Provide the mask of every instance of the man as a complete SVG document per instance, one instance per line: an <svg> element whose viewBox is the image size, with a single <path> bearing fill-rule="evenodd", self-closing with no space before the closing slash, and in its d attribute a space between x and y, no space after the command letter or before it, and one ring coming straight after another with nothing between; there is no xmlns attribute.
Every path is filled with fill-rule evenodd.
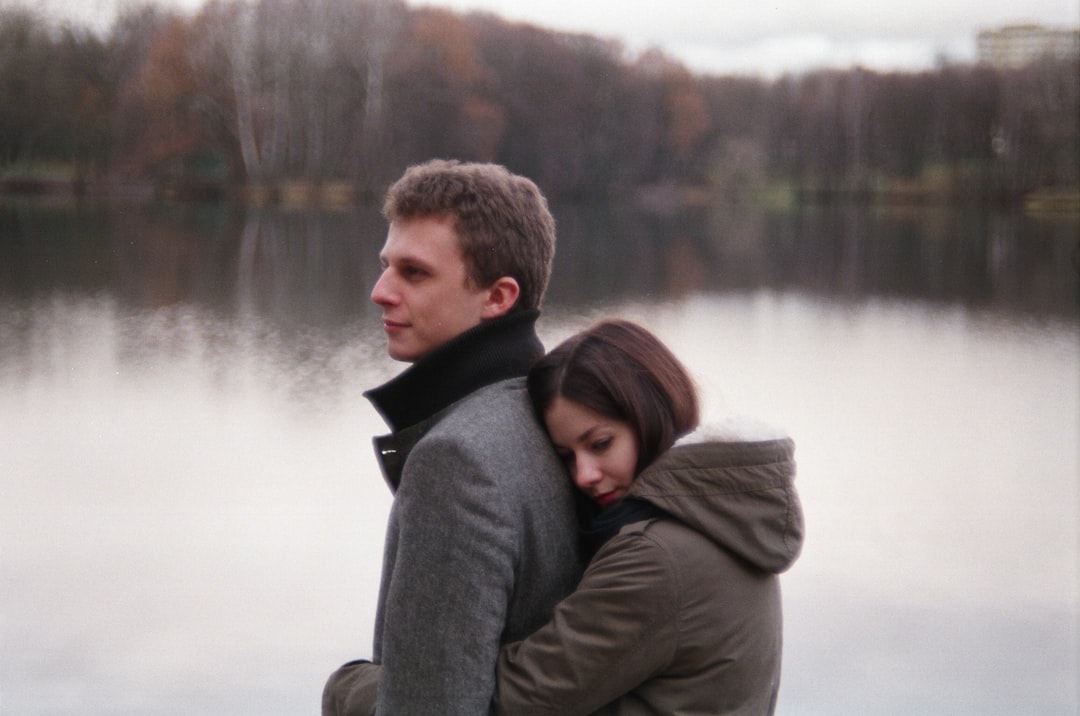
<svg viewBox="0 0 1080 716"><path fill-rule="evenodd" d="M349 662L331 676L324 691L323 714L484 714L489 710L500 643L524 637L549 620L556 602L572 590L581 572L572 487L529 403L522 377L544 350L534 330L554 254L554 220L534 183L494 165L434 161L410 168L389 190L383 209L390 228L380 256L384 269L370 296L382 309L390 356L413 364L392 381L366 393L393 432L374 441L384 474L395 496L387 528L372 661Z"/></svg>

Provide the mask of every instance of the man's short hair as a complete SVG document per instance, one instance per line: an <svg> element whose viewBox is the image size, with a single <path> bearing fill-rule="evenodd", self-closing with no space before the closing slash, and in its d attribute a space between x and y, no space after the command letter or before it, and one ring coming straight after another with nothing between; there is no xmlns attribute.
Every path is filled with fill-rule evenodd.
<svg viewBox="0 0 1080 716"><path fill-rule="evenodd" d="M550 277L555 245L555 223L543 194L531 180L511 173L504 166L482 163L466 163L450 160L433 160L409 168L388 190L383 207L383 215L389 222L430 217L450 217L460 242L468 280L477 287L488 287L504 275L518 281L521 295L512 310L539 308Z"/></svg>

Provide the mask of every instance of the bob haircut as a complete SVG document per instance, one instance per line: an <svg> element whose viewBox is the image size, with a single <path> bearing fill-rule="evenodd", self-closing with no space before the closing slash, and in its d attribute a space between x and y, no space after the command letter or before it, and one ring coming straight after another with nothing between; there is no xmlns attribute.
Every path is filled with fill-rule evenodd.
<svg viewBox="0 0 1080 716"><path fill-rule="evenodd" d="M487 288L504 276L512 277L519 284L519 298L511 310L538 309L541 303L550 277L555 247L555 222L542 193L531 180L512 173L499 164L467 163L451 160L432 160L409 168L388 190L383 207L383 215L390 222L433 217L452 219L466 268L468 281L475 287Z"/></svg>
<svg viewBox="0 0 1080 716"><path fill-rule="evenodd" d="M696 388L686 369L668 348L649 331L630 321L613 319L603 321L569 338L533 365L527 379L528 390L534 409L541 419L557 397L565 398L608 418L629 423L636 437L638 446L636 474L650 464L680 437L696 428L699 421L699 404Z"/></svg>

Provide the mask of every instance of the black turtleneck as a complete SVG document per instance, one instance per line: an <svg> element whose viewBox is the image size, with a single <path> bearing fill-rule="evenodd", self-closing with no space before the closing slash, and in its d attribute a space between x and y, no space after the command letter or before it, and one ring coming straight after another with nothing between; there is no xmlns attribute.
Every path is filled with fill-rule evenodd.
<svg viewBox="0 0 1080 716"><path fill-rule="evenodd" d="M591 558L608 540L616 535L623 526L645 520L666 517L665 512L649 502L636 498L625 498L620 502L597 513L593 517L584 519L581 529L582 544L586 557ZM579 503L579 520L583 516Z"/></svg>
<svg viewBox="0 0 1080 716"><path fill-rule="evenodd" d="M535 324L540 312L534 310L523 310L485 321L430 352L389 382L364 393L394 432L413 425L431 416L480 388L502 380L526 375L533 362L543 355L543 347L535 332Z"/></svg>

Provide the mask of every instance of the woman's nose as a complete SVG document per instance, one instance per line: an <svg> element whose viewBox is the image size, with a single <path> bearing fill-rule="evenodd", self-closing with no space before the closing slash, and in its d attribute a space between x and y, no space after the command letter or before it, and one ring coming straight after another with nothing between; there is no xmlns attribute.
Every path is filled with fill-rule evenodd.
<svg viewBox="0 0 1080 716"><path fill-rule="evenodd" d="M601 479L602 475L595 462L587 457L580 457L575 459L575 464L574 479L579 488L586 488L595 484Z"/></svg>

